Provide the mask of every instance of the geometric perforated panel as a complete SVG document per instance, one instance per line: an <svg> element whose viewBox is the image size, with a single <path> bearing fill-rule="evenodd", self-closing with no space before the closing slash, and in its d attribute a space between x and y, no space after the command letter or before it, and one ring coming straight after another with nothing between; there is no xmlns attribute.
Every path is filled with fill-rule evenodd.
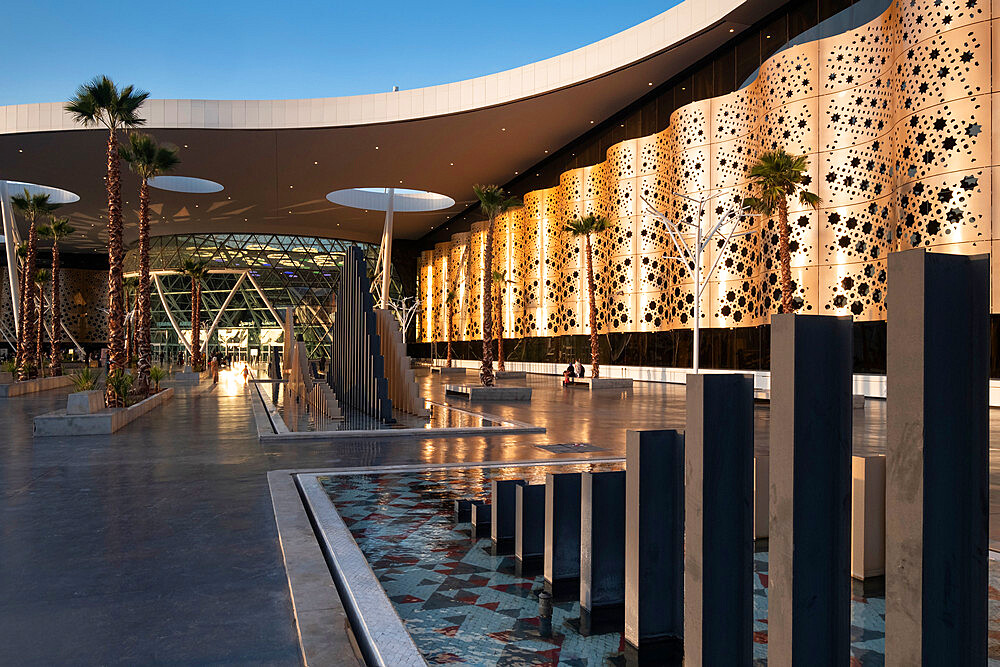
<svg viewBox="0 0 1000 667"><path fill-rule="evenodd" d="M592 213L608 216L613 226L594 240L595 288L600 332L657 331L691 327L694 314L693 268L679 262L664 225L644 211L641 196L678 221L697 223L696 207L672 193L711 200L701 223L706 230L747 193L748 170L762 151L780 148L809 157L808 187L823 200L815 212L794 202L790 209L792 274L798 313L850 315L860 321L886 318L886 254L918 246L942 252L977 254L993 251L993 175L1000 155L992 129L994 94L990 78L999 54L989 0L897 0L879 17L853 31L779 51L762 65L756 79L743 89L721 97L698 101L675 110L663 132L611 146L603 163L563 173L558 186L525 194L523 210L508 212L498 226L506 230L498 252L512 282L504 304L507 336L552 336L589 333L582 241L562 231L567 220ZM701 300L702 325L709 328L766 325L780 304L777 257L778 234L774 221L757 220L752 234L710 247L707 265L724 250L725 256ZM419 277L426 316L418 340L442 340L441 304L448 286L461 286L464 306L456 309L455 339L474 340L481 336L480 272L484 228L482 224L421 256ZM438 268L439 255L453 258L447 275ZM467 248L465 261L455 264L455 247ZM998 288L993 288L992 312L1000 310Z"/></svg>

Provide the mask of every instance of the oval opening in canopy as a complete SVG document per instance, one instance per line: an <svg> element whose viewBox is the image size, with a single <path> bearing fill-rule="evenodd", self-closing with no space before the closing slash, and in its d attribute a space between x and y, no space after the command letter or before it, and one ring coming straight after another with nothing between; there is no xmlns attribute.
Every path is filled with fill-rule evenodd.
<svg viewBox="0 0 1000 667"><path fill-rule="evenodd" d="M434 211L449 208L455 204L455 200L445 195L426 191L400 188L393 188L393 208L395 212L421 212ZM344 189L328 193L326 197L330 202L352 208L381 211L387 210L389 198L388 192L390 188L377 188L371 187Z"/></svg>
<svg viewBox="0 0 1000 667"><path fill-rule="evenodd" d="M224 186L211 180L194 177L165 175L152 177L148 181L149 185L155 188L168 191L184 193L203 194L219 192L223 190Z"/></svg>

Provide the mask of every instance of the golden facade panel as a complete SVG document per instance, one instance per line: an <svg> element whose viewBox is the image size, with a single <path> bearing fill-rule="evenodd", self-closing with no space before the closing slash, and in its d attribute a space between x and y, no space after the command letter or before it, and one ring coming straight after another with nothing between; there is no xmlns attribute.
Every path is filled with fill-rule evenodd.
<svg viewBox="0 0 1000 667"><path fill-rule="evenodd" d="M793 279L799 312L850 316L859 321L886 317L886 257L889 252L916 247L971 254L1000 250L992 225L993 177L1000 154L1000 136L992 133L1000 84L992 85L995 59L1000 67L1000 21L993 21L986 0L896 0L883 15L853 31L781 50L762 65L755 80L739 91L680 107L662 132L612 145L602 163L562 173L557 187L526 194L523 208L505 215L496 248L510 276L504 325L510 337L581 334L589 330L583 244L563 229L567 221L591 213L608 216L612 227L593 241L596 297L600 331L661 331L691 326L694 310L692 267L681 260L666 227L646 210L646 201L690 232L699 219L705 231L723 221L722 232L732 228L731 214L749 193L748 172L762 151L780 148L809 157L809 187L822 198L818 211L790 201ZM718 258L718 268L701 299L702 325L716 327L766 325L779 305L777 221L756 217L740 222L752 233L729 240L717 236L706 252L704 271ZM444 280L466 286L461 311L465 339L481 337L481 266L483 223L466 235L455 235L449 253L422 252L419 288L425 309L418 335L422 341L438 335ZM1000 269L993 270L993 311L1000 312ZM697 204L677 194L706 201L701 213Z"/></svg>

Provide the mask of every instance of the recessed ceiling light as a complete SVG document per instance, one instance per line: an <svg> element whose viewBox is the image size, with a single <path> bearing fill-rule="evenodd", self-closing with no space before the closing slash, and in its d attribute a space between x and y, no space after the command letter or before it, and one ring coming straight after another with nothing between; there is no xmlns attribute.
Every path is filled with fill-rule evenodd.
<svg viewBox="0 0 1000 667"><path fill-rule="evenodd" d="M403 182L403 180L400 180L399 183L402 184Z"/></svg>
<svg viewBox="0 0 1000 667"><path fill-rule="evenodd" d="M506 131L506 130L505 126L504 128L501 128L501 131Z"/></svg>
<svg viewBox="0 0 1000 667"><path fill-rule="evenodd" d="M589 122L592 124L595 122L592 120Z"/></svg>
<svg viewBox="0 0 1000 667"><path fill-rule="evenodd" d="M516 176L519 172L517 171L516 171L514 172Z"/></svg>
<svg viewBox="0 0 1000 667"><path fill-rule="evenodd" d="M648 83L649 86L653 86L653 83L651 82Z"/></svg>
<svg viewBox="0 0 1000 667"><path fill-rule="evenodd" d="M23 149L18 149L19 154L20 153L23 153Z"/></svg>
<svg viewBox="0 0 1000 667"><path fill-rule="evenodd" d="M729 31L731 33L732 33L736 30L734 28L730 28Z"/></svg>
<svg viewBox="0 0 1000 667"><path fill-rule="evenodd" d="M292 189L293 189L294 186L293 185L289 185L289 188Z"/></svg>
<svg viewBox="0 0 1000 667"><path fill-rule="evenodd" d="M188 145L186 144L183 145L184 148L188 148Z"/></svg>
<svg viewBox="0 0 1000 667"><path fill-rule="evenodd" d="M450 166L454 166L454 165L453 161L451 164L450 162Z"/></svg>
<svg viewBox="0 0 1000 667"><path fill-rule="evenodd" d="M771 37L771 35L766 35L766 39L770 39Z"/></svg>
<svg viewBox="0 0 1000 667"><path fill-rule="evenodd" d="M547 153L550 151L546 150L543 152Z"/></svg>

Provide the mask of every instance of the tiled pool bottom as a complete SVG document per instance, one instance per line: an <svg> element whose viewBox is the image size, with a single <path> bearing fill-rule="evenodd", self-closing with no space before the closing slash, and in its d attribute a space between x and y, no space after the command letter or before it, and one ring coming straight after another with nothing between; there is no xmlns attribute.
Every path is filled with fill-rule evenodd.
<svg viewBox="0 0 1000 667"><path fill-rule="evenodd" d="M450 503L456 498L488 498L489 480L522 478L531 483L542 483L546 473L615 470L623 469L620 463L487 468L455 468L405 472L332 475L317 477L359 546L425 660L431 664L463 663L478 665L586 665L625 664L623 637L617 632L585 637L578 633L579 602L554 604L551 637L541 635L536 592L542 588L542 577L522 578L513 573L513 558L490 556L490 539L470 541L467 524L453 524ZM884 661L884 598L854 598L852 602L852 665L883 665ZM754 556L754 663L767 664L767 553ZM1000 627L1000 566L990 561L990 657L1000 657L1000 642L993 639Z"/></svg>

